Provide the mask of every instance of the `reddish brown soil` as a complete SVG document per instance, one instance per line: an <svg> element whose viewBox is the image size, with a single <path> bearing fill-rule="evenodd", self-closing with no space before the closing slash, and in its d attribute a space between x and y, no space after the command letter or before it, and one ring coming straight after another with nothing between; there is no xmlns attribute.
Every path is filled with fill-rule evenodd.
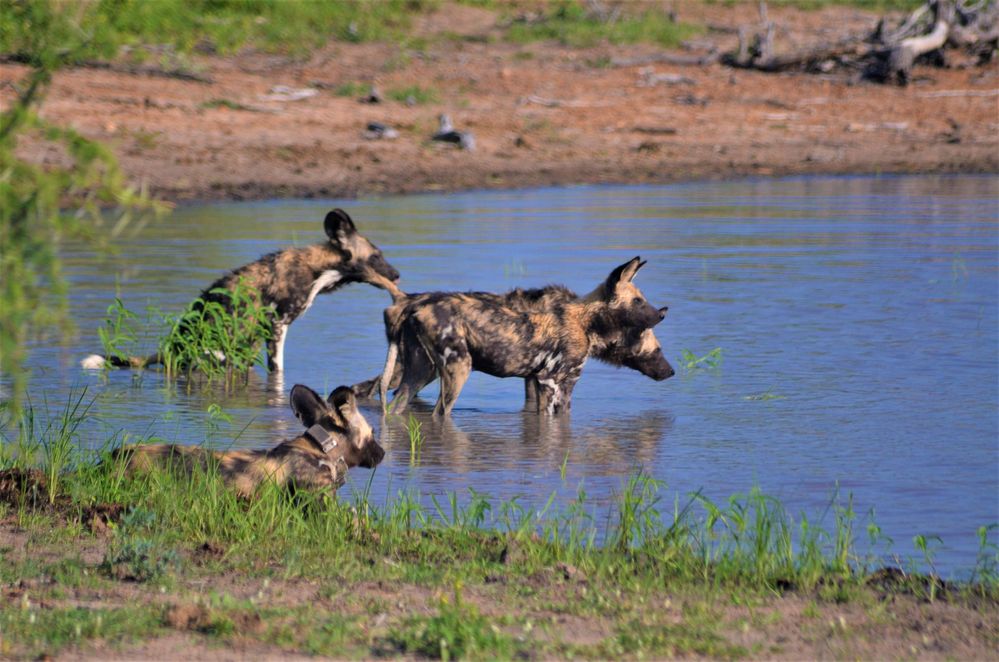
<svg viewBox="0 0 999 662"><path fill-rule="evenodd" d="M999 119L996 65L951 69L917 67L914 84L904 88L860 82L855 74L771 74L731 69L719 64L697 67L651 65L653 74L674 73L693 81L642 86L643 66L608 67L610 60L656 54L649 45L571 49L551 43L504 44L496 12L449 5L419 20L413 30L430 44L420 53L393 44L331 44L301 60L249 52L233 57L194 56L193 67L214 80L211 84L90 69L74 69L57 74L44 106L44 115L113 145L128 175L168 200L290 196L332 196L603 182L639 183L759 175L909 172L996 172L999 168ZM877 18L872 14L842 7L807 13L787 8L769 12L778 24L778 48L869 31ZM711 43L728 50L736 39L730 28L757 22L755 5L678 3L679 19L714 27L688 44L696 50ZM411 106L390 99L376 106L333 94L332 88L351 81L376 82L383 92L416 84L436 91L440 102ZM472 153L428 140L442 111L450 114L458 127L474 132L478 148ZM275 85L318 88L318 95L299 101L265 101ZM361 133L369 120L397 126L401 135L393 141L365 141ZM24 75L22 68L7 65L0 70L0 86ZM59 159L58 153L27 144L23 150L40 160ZM248 110L203 106L218 100L244 105Z"/></svg>

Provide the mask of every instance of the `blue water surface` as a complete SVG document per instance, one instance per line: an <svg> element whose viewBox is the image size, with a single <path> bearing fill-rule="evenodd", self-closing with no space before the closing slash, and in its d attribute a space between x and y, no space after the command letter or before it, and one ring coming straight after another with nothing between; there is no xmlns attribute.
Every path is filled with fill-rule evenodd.
<svg viewBox="0 0 999 662"><path fill-rule="evenodd" d="M976 528L999 520L999 178L994 176L769 179L652 187L580 187L370 199L211 204L181 207L165 220L132 229L114 241L118 254L100 261L87 247L69 247L65 255L78 337L65 345L37 344L31 353L32 401L57 411L69 395L85 386L99 420L84 427L82 443L99 446L112 430L155 435L180 443L231 443L241 447L266 447L301 430L287 406L287 391L297 382L325 391L377 375L385 359L381 311L390 301L384 291L358 284L321 298L289 331L283 384L260 374L237 393L167 383L158 372L117 371L105 377L78 369L79 358L99 348L96 329L116 292L131 309L176 312L222 272L282 246L320 241L324 212L341 205L402 273L405 290L494 290L559 283L587 293L616 266L638 254L649 262L635 280L652 303L669 306L669 316L655 331L679 375L659 384L635 372L590 361L575 392L571 418L553 420L522 412L522 381L473 374L447 424L429 418L437 387L429 386L415 409L427 440L418 462L411 458L404 417L382 424L377 406L364 409L389 453L377 472L352 471L350 488L382 504L402 489L419 493L425 504L455 490L466 501L473 490L541 508L555 491L555 509L584 489L597 526L605 526L609 506L629 475L640 469L665 482L663 513L698 490L715 500L756 487L781 499L789 511L832 526L831 497L852 498L860 538L870 512L898 554L912 556L914 534L941 536L934 563L943 574L966 577L976 560ZM714 368L685 369L684 351L700 357L717 348L721 358ZM218 402L233 421L211 420L207 406Z"/></svg>

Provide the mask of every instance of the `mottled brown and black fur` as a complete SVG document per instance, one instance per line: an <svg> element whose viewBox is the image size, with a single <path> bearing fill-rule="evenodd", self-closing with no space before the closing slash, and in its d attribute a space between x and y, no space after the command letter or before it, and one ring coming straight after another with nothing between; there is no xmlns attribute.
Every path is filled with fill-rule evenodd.
<svg viewBox="0 0 999 662"><path fill-rule="evenodd" d="M201 293L200 300L217 302L228 307L230 299L217 290L233 290L240 281L259 292L261 305L273 307L272 334L267 343L268 364L271 370L283 370L284 346L288 326L309 309L317 295L331 292L347 284L359 282L379 283L397 281L400 273L386 261L378 247L358 233L352 219L340 208L327 213L323 226L329 241L302 248L288 248L268 254L253 262L233 270L213 283ZM146 358L114 359L93 355L83 360L84 368L99 368L110 362L116 367L142 367L162 362L162 358L158 353Z"/></svg>
<svg viewBox="0 0 999 662"><path fill-rule="evenodd" d="M653 308L631 281L644 263L638 257L615 269L591 295L581 300L562 288L516 292L503 296L484 293L428 293L409 297L394 290L395 304L384 312L389 349L380 389L383 403L398 358L402 367L402 380L392 407L404 408L412 396L427 382L428 373L441 379L441 393L435 408L435 415L448 415L472 369L501 377L519 376L537 385L537 410L556 413L568 410L573 389L588 356L602 354L622 364L628 351L612 348L609 339L631 340L632 351L642 348L649 357L661 362L658 368L647 370L660 380L672 375L672 368L651 345L641 346L641 334L662 320L666 311ZM507 304L507 297L530 309L521 311ZM530 310L534 304L543 309Z"/></svg>
<svg viewBox="0 0 999 662"><path fill-rule="evenodd" d="M297 385L291 391L290 401L293 411L306 428L306 432L269 450L235 451L214 451L198 447L174 445L136 445L123 447L115 452L116 458L123 459L129 472L147 472L156 468L176 471L188 475L195 471L218 472L226 483L242 496L251 496L263 482L269 481L290 489L302 488L329 490L332 494L345 480L347 469L359 466L373 469L382 459L385 451L374 439L371 427L357 408L355 396L349 387L343 386L336 388L325 401L307 386ZM322 441L327 443L328 452L323 450Z"/></svg>

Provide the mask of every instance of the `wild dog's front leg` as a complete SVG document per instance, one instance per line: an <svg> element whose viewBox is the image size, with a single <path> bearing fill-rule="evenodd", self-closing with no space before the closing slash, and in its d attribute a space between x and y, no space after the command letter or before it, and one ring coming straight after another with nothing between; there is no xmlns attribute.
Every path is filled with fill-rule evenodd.
<svg viewBox="0 0 999 662"><path fill-rule="evenodd" d="M382 375L379 381L379 397L383 414L387 412L387 392L392 378L397 366L397 362L399 351L399 342L393 341L389 343L387 356Z"/></svg>
<svg viewBox="0 0 999 662"><path fill-rule="evenodd" d="M571 397L575 384L578 379L578 375L574 377L568 376L559 376L542 379L538 379L538 385L537 412L552 415L568 413L571 405Z"/></svg>
<svg viewBox="0 0 999 662"><path fill-rule="evenodd" d="M271 337L267 342L267 347L268 369L273 372L278 371L283 371L284 353L284 345L286 338L288 325L282 321L275 320L273 324L273 332Z"/></svg>
<svg viewBox="0 0 999 662"><path fill-rule="evenodd" d="M538 411L538 394L539 388L535 377L531 376L532 377L525 377L524 385L525 393L524 411Z"/></svg>

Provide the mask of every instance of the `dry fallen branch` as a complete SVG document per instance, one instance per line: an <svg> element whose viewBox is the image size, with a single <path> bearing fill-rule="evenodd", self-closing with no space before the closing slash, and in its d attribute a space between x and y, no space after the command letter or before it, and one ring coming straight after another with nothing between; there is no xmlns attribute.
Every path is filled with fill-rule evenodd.
<svg viewBox="0 0 999 662"><path fill-rule="evenodd" d="M775 43L776 25L769 20L765 4L760 4L760 24L755 28L741 27L739 33L739 45L736 51L722 55L722 62L730 66L772 72L791 70L827 72L839 67L861 71L865 78L879 82L895 82L904 86L909 80L914 63L928 61L940 66L947 66L946 49L959 49L981 63L991 61L999 44L999 0L929 0L905 17L895 29L889 29L884 18L869 36L851 36L834 43L818 43L794 51L778 52Z"/></svg>

